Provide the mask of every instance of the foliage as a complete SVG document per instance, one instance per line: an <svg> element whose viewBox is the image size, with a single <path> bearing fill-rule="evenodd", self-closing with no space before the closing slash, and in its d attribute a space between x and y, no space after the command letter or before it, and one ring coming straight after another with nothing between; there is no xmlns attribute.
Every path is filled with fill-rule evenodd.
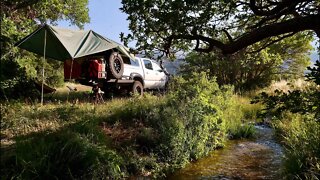
<svg viewBox="0 0 320 180"><path fill-rule="evenodd" d="M34 79L41 81L42 73L42 67L45 66L45 83L54 86L59 86L63 84L62 63L50 60L44 62L42 58L25 51L23 51L14 46L14 44L39 27L39 23L49 23L53 24L62 19L70 21L70 23L82 28L85 23L89 22L88 10L87 6L88 2L87 0L76 1L72 0L63 1L57 0L42 1L36 0L31 1L19 0L11 1L5 0L0 2L2 7L1 16L1 65L0 70L1 74L0 81L2 82L1 87L1 99L5 98L5 96L16 99L21 97L25 97L29 93L21 93L18 95L16 90L23 91L19 88L25 84L31 84ZM32 88L32 86L24 86L24 89L29 92Z"/></svg>
<svg viewBox="0 0 320 180"><path fill-rule="evenodd" d="M192 72L206 71L211 76L217 77L217 81L220 85L229 84L234 85L236 90L245 91L265 87L270 85L272 81L281 77L283 79L295 79L303 76L304 71L310 60L308 56L312 48L310 45L310 41L312 40L312 36L305 33L300 33L295 36L293 36L275 44L271 45L267 48L258 52L252 53L257 48L246 48L232 55L224 56L218 51L213 51L207 54L195 53L190 53L186 58L186 63L182 68L182 73L188 75Z"/></svg>
<svg viewBox="0 0 320 180"><path fill-rule="evenodd" d="M283 112L287 110L293 113L310 114L315 114L315 118L319 120L319 108L320 106L319 101L320 95L319 91L316 87L312 87L309 89L304 91L298 90L289 91L288 93L279 90L275 90L274 95L269 95L264 92L259 95L253 102L260 102L265 104L265 108L262 113L263 116L270 117L280 118Z"/></svg>
<svg viewBox="0 0 320 180"><path fill-rule="evenodd" d="M116 99L101 105L94 105L86 103L74 104L47 104L43 106L14 103L2 105L1 112L3 119L1 125L2 146L1 174L6 178L33 178L37 177L41 179L54 178L81 178L90 179L94 178L111 179L124 178L135 175L140 176L163 177L167 173L185 165L189 161L203 156L213 149L223 146L224 140L228 137L236 137L234 132L244 123L240 105L229 86L219 88L218 84L204 73L199 73L187 79L179 78L175 80L168 95L164 97L145 94L145 97L137 97L129 99ZM242 132L250 131L244 128ZM246 137L249 133L242 133Z"/></svg>
<svg viewBox="0 0 320 180"><path fill-rule="evenodd" d="M313 120L313 116L309 115L294 114L290 113L285 113L282 121L275 122L275 127L278 132L282 137L281 139L285 146L285 150L284 173L287 179L317 179L320 175L320 123Z"/></svg>
<svg viewBox="0 0 320 180"><path fill-rule="evenodd" d="M309 72L310 71L306 76L309 81L313 81L318 85L320 85L320 62L318 59L315 64L315 67L308 67ZM319 51L320 53L320 50Z"/></svg>
<svg viewBox="0 0 320 180"><path fill-rule="evenodd" d="M260 102L266 105L263 114L265 116L269 116L273 117L280 118L283 111L289 111L293 113L310 114L315 114L315 120L319 122L320 116L320 104L319 100L320 98L320 94L318 78L318 74L320 69L318 62L314 68L308 68L312 71L307 75L306 75L309 80L313 81L314 85L311 86L305 90L298 90L290 91L287 93L279 90L275 90L274 95L269 95L264 92L262 93L253 100L253 103Z"/></svg>
<svg viewBox="0 0 320 180"><path fill-rule="evenodd" d="M219 87L215 80L208 78L205 73L195 73L187 79L180 78L176 78L169 88L171 89L164 100L153 103L156 101L146 101L146 99L138 99L129 103L113 116L111 118L114 123L128 124L130 126L141 123L144 129L137 140L138 144L143 147L144 151L157 157L167 171L171 171L185 165L188 161L193 160L205 155L210 151L218 147L222 146L227 134L233 137L234 130L242 125L242 119L243 115L232 93L232 88L228 86ZM167 163L170 167L165 167ZM250 132L245 134L249 136Z"/></svg>
<svg viewBox="0 0 320 180"><path fill-rule="evenodd" d="M64 179L105 178L109 177L120 178L121 174L119 164L122 164L122 159L113 151L102 145L98 146L90 142L85 138L73 132L63 131L64 132L49 134L44 133L40 137L34 138L30 138L26 140L17 140L15 147L16 151L15 155L11 157L6 157L9 159L6 165L1 168L4 171L7 178L30 179L36 177L40 179Z"/></svg>
<svg viewBox="0 0 320 180"><path fill-rule="evenodd" d="M319 85L317 81L318 77L313 77L318 74L319 68L316 67L311 69L311 73L307 77L315 83L315 84L305 90L296 90L285 93L282 91L276 90L274 95L268 95L267 93L263 93L258 97L257 97L255 102L259 101L265 104L264 115L270 118L271 117L276 125L278 135L283 137L283 142L285 145L285 172L288 176L287 179L316 179L320 174L320 165L319 161L320 147L320 125L319 121L320 117L320 103L319 105L320 94ZM316 64L318 67L319 63Z"/></svg>
<svg viewBox="0 0 320 180"><path fill-rule="evenodd" d="M85 23L89 22L88 10L87 6L88 4L88 0L80 0L76 1L72 0L60 1L62 0L46 0L48 1L34 0L29 1L27 0L5 0L0 3L3 9L1 12L2 19L4 17L8 17L17 23L21 23L26 20L35 21L40 21L42 24L48 21L51 23L55 23L59 20L66 20L71 22L69 23L76 25L81 28L82 28ZM25 28L26 32L29 28Z"/></svg>
<svg viewBox="0 0 320 180"><path fill-rule="evenodd" d="M120 9L128 14L129 28L132 33L127 35L121 34L122 38L125 43L133 39L137 41L136 45L140 51L153 50L159 50L165 53L172 53L184 50L188 50L192 48L199 52L211 52L216 48L221 50L223 54L231 54L256 43L261 42L258 49L262 49L273 43L291 36L298 32L308 30L312 30L319 36L318 20L320 15L318 10L319 0L305 1L307 0L289 1L265 1L249 0L245 1L233 0L226 1L222 0L216 1L173 0L165 1L154 1L148 0L144 1L126 0L122 0L123 7Z"/></svg>

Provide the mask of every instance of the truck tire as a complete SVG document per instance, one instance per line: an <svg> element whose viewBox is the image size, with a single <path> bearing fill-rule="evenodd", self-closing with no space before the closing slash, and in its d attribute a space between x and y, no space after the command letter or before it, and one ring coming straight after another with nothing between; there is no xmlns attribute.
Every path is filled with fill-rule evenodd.
<svg viewBox="0 0 320 180"><path fill-rule="evenodd" d="M143 91L144 91L142 83L139 81L134 81L134 83L132 87L131 93L134 95L135 94L137 94L141 96L143 95Z"/></svg>
<svg viewBox="0 0 320 180"><path fill-rule="evenodd" d="M108 75L109 75L113 78L120 79L122 77L124 70L124 64L123 60L121 56L118 52L112 52L109 58L108 65Z"/></svg>

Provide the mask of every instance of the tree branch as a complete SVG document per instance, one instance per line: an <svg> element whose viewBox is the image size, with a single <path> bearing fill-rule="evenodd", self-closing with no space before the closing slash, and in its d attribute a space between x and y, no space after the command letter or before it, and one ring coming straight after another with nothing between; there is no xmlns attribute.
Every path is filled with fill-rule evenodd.
<svg viewBox="0 0 320 180"><path fill-rule="evenodd" d="M270 42L266 43L260 48L254 51L248 52L247 52L248 54L257 53L271 45L280 41L295 34L295 32L291 33L290 33L279 38Z"/></svg>
<svg viewBox="0 0 320 180"><path fill-rule="evenodd" d="M256 5L256 0L250 0L249 5L250 9L252 10L255 15L260 16L271 16L277 14L288 7L290 7L295 4L306 1L307 0L283 0L276 5L273 9L269 10L262 10L263 7L260 7Z"/></svg>
<svg viewBox="0 0 320 180"><path fill-rule="evenodd" d="M227 30L223 29L222 31L225 33L229 41L232 42L234 41L232 37Z"/></svg>
<svg viewBox="0 0 320 180"><path fill-rule="evenodd" d="M211 52L215 46L216 47L221 50L223 54L231 54L240 50L246 47L262 40L269 37L278 36L284 34L290 33L292 35L300 31L311 30L315 31L319 37L320 23L320 15L318 14L316 15L311 15L306 17L302 17L291 19L286 21L268 25L263 26L252 31L246 34L232 42L225 44L222 42L209 37L205 37L201 35L194 35L186 34L172 35L168 37L168 42L164 48L168 50L170 47L173 39L199 40L210 43L206 49L201 49L199 48L194 50L201 52Z"/></svg>

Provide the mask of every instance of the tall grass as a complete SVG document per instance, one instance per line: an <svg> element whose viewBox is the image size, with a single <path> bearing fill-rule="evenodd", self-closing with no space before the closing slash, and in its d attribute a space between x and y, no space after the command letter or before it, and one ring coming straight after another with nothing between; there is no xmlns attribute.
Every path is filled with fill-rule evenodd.
<svg viewBox="0 0 320 180"><path fill-rule="evenodd" d="M2 115L1 131L2 135L1 142L1 174L4 179L9 179L13 178L20 179L76 179L107 178L111 177L116 178L124 177L120 167L123 163L122 157L110 146L110 138L105 135L99 126L99 123L105 120L107 116L111 113L113 108L117 108L119 105L123 104L123 100L117 100L105 105L97 106L88 103L75 105L69 104L49 104L42 106L24 105L19 103L2 105L1 113Z"/></svg>
<svg viewBox="0 0 320 180"><path fill-rule="evenodd" d="M288 179L316 179L320 177L320 123L315 121L313 115L303 115L299 114L285 113L283 116L283 120L276 122L276 129L282 140L285 146L285 151L284 172Z"/></svg>
<svg viewBox="0 0 320 180"><path fill-rule="evenodd" d="M258 116L259 113L262 108L262 104L251 104L250 102L250 98L245 96L236 95L232 95L232 97L230 100L229 107L223 114L223 115L227 121L226 126L228 133L229 138L234 139L246 138L250 138L254 136L255 135L255 131L254 124L261 121L261 120Z"/></svg>
<svg viewBox="0 0 320 180"><path fill-rule="evenodd" d="M110 179L126 178L133 175L143 176L162 177L167 173L183 166L190 161L202 157L212 150L223 145L227 137L239 138L245 136L249 136L252 131L251 126L241 125L247 122L243 117L252 118L256 116L250 111L256 108L241 106L242 102L233 95L232 88L228 86L220 88L214 79L208 79L205 74L195 74L192 79L176 79L169 93L165 96L152 96L147 94L143 97L111 100L104 104L96 105L88 103L53 103L42 106L17 103L2 105L1 112L3 119L1 124L2 136L1 143L2 147L1 172L3 178L31 179ZM242 113L245 108L249 112Z"/></svg>

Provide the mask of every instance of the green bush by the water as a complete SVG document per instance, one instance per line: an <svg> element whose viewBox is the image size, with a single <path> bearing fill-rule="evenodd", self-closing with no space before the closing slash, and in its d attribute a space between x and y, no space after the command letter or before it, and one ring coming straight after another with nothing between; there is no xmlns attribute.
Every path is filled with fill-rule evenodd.
<svg viewBox="0 0 320 180"><path fill-rule="evenodd" d="M299 114L285 113L284 116L283 121L276 122L276 129L281 136L282 139L285 146L284 174L286 175L288 179L316 179L320 177L320 123L315 121L313 115L303 115Z"/></svg>
<svg viewBox="0 0 320 180"><path fill-rule="evenodd" d="M261 93L259 97L256 98L256 101L262 102L265 106L263 113L266 117L273 120L277 130L277 135L281 137L284 145L285 145L285 154L284 173L288 179L318 179L320 176L320 100L320 63L318 60L313 68L308 68L309 72L306 76L308 81L310 81L309 85L300 90L297 90L285 92L278 90L274 91L274 96L266 93Z"/></svg>
<svg viewBox="0 0 320 180"><path fill-rule="evenodd" d="M241 126L243 117L240 106L232 92L232 88L227 86L219 88L214 79L209 79L203 74L196 74L188 79L177 78L171 86L170 92L165 97L148 95L129 99L121 99L113 100L102 105L95 105L83 103L79 104L49 104L42 107L20 104L7 104L2 107L3 122L1 126L2 145L1 173L4 178L35 179L61 179L124 178L134 175L159 177L185 165L189 161L206 155L209 151L222 146L228 134L236 134L234 130ZM244 128L244 132L249 130Z"/></svg>

